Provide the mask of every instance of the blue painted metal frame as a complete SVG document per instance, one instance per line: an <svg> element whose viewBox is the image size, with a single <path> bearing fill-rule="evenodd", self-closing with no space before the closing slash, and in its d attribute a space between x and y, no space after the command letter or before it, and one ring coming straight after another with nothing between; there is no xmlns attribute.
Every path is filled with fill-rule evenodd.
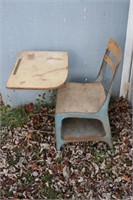
<svg viewBox="0 0 133 200"><path fill-rule="evenodd" d="M103 126L106 133L106 134L102 139L102 141L104 141L109 144L110 148L114 147L113 146L112 143L112 139L110 127L109 121L107 107L108 109L108 102L106 102L99 112L95 113L70 113L56 114L55 119L56 133L59 133L57 134L56 134L56 138L57 150L60 150L60 147L66 142L61 139L61 128L63 119L68 118L78 118L97 119L101 121L102 121Z"/></svg>
<svg viewBox="0 0 133 200"><path fill-rule="evenodd" d="M113 147L112 140L111 132L110 127L108 113L108 106L111 94L111 93L113 86L113 82L112 80L110 87L110 88L106 97L106 99L102 107L98 112L94 113L66 113L56 114L55 117L56 134L56 138L57 150L60 150L61 146L66 142L61 139L61 131L62 123L63 119L68 118L84 118L97 119L101 121L102 121L103 126L106 133L106 134L102 139L102 141L105 141L110 147L111 148ZM103 79L102 78L101 74L100 74L97 79L96 82L98 82Z"/></svg>

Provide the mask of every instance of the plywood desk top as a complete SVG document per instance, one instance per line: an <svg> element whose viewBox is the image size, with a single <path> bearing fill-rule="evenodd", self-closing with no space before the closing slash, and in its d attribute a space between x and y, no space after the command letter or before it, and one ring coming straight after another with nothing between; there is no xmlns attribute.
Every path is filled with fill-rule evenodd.
<svg viewBox="0 0 133 200"><path fill-rule="evenodd" d="M58 88L60 86L64 83L67 77L68 73L68 54L67 52L51 51L24 51L18 56L17 60L12 72L6 85L7 88L12 89L33 89L37 90L37 89L41 90Z"/></svg>

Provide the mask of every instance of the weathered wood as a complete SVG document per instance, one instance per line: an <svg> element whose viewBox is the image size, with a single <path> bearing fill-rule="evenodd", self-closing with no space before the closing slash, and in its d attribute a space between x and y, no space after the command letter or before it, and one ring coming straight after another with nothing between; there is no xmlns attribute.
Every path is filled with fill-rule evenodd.
<svg viewBox="0 0 133 200"><path fill-rule="evenodd" d="M23 52L19 55L15 65L12 72L6 85L7 88L14 89L38 89L40 90L57 88L62 85L65 81L67 77L68 73L68 56L67 52L45 51L27 51Z"/></svg>
<svg viewBox="0 0 133 200"><path fill-rule="evenodd" d="M102 84L100 83L74 83L70 82L72 83L65 83L62 87L58 89L57 97L56 114L69 112L76 113L74 112L81 113L94 113L98 111L102 106L103 105L106 98L106 95Z"/></svg>
<svg viewBox="0 0 133 200"><path fill-rule="evenodd" d="M116 67L115 63L113 61L110 56L106 55L105 54L104 59L108 65L112 68L113 74L114 74Z"/></svg>
<svg viewBox="0 0 133 200"><path fill-rule="evenodd" d="M117 63L119 64L122 57L122 51L120 47L117 43L118 42L114 41L111 37L110 39L107 47L109 51L113 54L116 59Z"/></svg>

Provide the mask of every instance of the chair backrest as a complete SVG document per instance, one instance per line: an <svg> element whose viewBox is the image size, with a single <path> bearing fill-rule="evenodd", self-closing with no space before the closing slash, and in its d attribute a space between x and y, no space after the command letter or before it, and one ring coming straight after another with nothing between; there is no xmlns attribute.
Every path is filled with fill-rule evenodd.
<svg viewBox="0 0 133 200"><path fill-rule="evenodd" d="M104 78L103 72L104 74L104 68L105 70L106 66L109 66L111 68L112 72L112 74L109 85L109 89L108 89L107 93L111 91L112 87L111 88L116 72L121 60L122 56L122 51L120 47L116 41L114 39L110 38L108 43L107 46L103 59L101 67L97 77L97 81L103 81L105 77Z"/></svg>

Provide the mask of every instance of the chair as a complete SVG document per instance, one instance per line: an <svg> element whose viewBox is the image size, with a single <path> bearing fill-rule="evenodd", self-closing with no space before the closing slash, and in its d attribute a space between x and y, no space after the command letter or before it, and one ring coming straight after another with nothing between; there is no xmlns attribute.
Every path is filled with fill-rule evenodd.
<svg viewBox="0 0 133 200"><path fill-rule="evenodd" d="M95 82L91 83L79 83L71 82L65 83L62 87L58 89L57 93L56 106L55 120L56 132L56 138L57 150L59 150L63 144L67 142L86 141L103 141L107 143L111 149L113 146L108 114L108 106L110 98L114 80L115 75L121 60L122 56L122 51L120 47L115 40L114 41L111 37L108 43L99 72ZM107 84L105 77L105 68L106 70L108 66L112 73L110 77L108 91L104 85L104 82L106 86Z"/></svg>

